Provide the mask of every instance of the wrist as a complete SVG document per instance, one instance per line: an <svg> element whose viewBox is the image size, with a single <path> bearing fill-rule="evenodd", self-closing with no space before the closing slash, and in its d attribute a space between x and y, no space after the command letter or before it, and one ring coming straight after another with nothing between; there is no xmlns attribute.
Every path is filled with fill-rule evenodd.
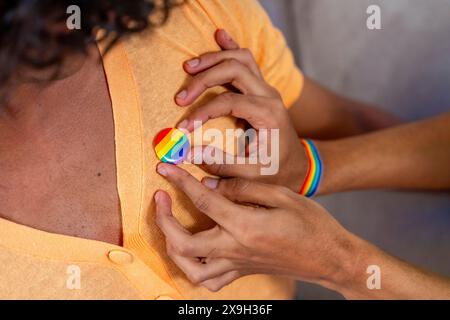
<svg viewBox="0 0 450 320"><path fill-rule="evenodd" d="M337 238L332 252L334 253L330 256L334 259L329 264L328 276L322 278L318 283L323 286L340 293L347 297L348 294L358 281L357 278L358 271L364 263L365 259L364 255L366 254L365 244L363 240L354 235L349 232L345 231L345 236Z"/></svg>
<svg viewBox="0 0 450 320"><path fill-rule="evenodd" d="M367 280L370 275L367 273L368 267L376 261L379 261L379 250L374 246L353 234L349 233L347 240L340 243L340 244L336 250L338 259L337 262L339 266L336 271L332 275L327 283L324 283L324 286L341 294L347 299L359 299L368 297L368 292L370 291L367 287Z"/></svg>
<svg viewBox="0 0 450 320"><path fill-rule="evenodd" d="M308 161L308 157L302 144L300 139L298 139L294 142L298 143L297 147L292 149L288 156L288 160L284 164L286 169L282 171L282 173L277 184L283 185L287 187L297 194L300 190L307 176L309 167Z"/></svg>

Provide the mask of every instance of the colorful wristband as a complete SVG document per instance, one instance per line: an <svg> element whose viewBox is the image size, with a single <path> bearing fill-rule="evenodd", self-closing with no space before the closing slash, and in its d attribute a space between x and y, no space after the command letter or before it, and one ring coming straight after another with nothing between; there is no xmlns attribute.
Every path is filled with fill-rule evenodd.
<svg viewBox="0 0 450 320"><path fill-rule="evenodd" d="M307 197L311 197L315 195L318 189L322 175L322 162L320 158L319 154L314 144L311 140L306 140L302 139L301 142L305 149L309 162L309 166L307 174L303 185L300 190L300 194L301 194Z"/></svg>

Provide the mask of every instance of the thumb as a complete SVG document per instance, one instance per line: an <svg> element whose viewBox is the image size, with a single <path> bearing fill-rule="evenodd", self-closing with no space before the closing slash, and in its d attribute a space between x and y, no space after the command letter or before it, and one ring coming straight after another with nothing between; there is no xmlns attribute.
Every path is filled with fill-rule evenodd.
<svg viewBox="0 0 450 320"><path fill-rule="evenodd" d="M218 45L224 50L236 50L240 48L240 47L226 31L222 29L218 29L215 34L215 38Z"/></svg>
<svg viewBox="0 0 450 320"><path fill-rule="evenodd" d="M251 204L263 206L271 208L285 208L294 193L286 188L280 186L261 183L249 180L239 178L223 179L217 179L209 177L202 178L203 185L221 194L228 199L234 202L245 204Z"/></svg>
<svg viewBox="0 0 450 320"><path fill-rule="evenodd" d="M189 240L191 234L186 230L172 214L172 202L170 197L168 193L164 191L159 190L155 193L154 197L156 205L156 222L158 226L164 234L167 237L183 243Z"/></svg>

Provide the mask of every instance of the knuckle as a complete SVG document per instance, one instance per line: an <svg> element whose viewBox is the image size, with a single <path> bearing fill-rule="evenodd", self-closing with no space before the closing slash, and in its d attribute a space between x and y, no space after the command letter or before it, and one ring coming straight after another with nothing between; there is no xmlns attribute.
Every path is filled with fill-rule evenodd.
<svg viewBox="0 0 450 320"><path fill-rule="evenodd" d="M257 106L261 105L261 99L257 98L259 97L251 96L247 96L246 98L249 104ZM262 110L267 109L267 108L262 107L264 108L261 108Z"/></svg>
<svg viewBox="0 0 450 320"><path fill-rule="evenodd" d="M287 113L286 109L281 99L275 98L271 98L269 101L269 108L273 118L279 121L285 120Z"/></svg>
<svg viewBox="0 0 450 320"><path fill-rule="evenodd" d="M250 185L250 181L247 180L242 178L234 178L229 180L228 181L229 187L228 187L230 191L236 194L239 194L244 192L248 189Z"/></svg>
<svg viewBox="0 0 450 320"><path fill-rule="evenodd" d="M289 198L286 199L290 199L290 195L291 195L293 191L288 188L288 187L280 185L275 185L274 188L274 192L278 194L280 196L284 196Z"/></svg>
<svg viewBox="0 0 450 320"><path fill-rule="evenodd" d="M234 104L234 103L236 99L236 94L231 92L226 92L224 93L223 93L219 96L219 100L220 98L222 103L223 102L225 104Z"/></svg>
<svg viewBox="0 0 450 320"><path fill-rule="evenodd" d="M209 74L208 72L204 72L200 73L194 77L191 83L191 86L195 87L199 87L204 90L208 88L208 84Z"/></svg>
<svg viewBox="0 0 450 320"><path fill-rule="evenodd" d="M175 250L171 242L167 240L166 241L166 252L169 257L172 258L176 255Z"/></svg>
<svg viewBox="0 0 450 320"><path fill-rule="evenodd" d="M279 106L283 106L282 101L282 97L280 93L275 87L268 85L268 92L271 94L269 95L275 99L275 103Z"/></svg>
<svg viewBox="0 0 450 320"><path fill-rule="evenodd" d="M204 281L203 277L200 271L196 269L187 273L186 275L188 278L192 283L197 285Z"/></svg>
<svg viewBox="0 0 450 320"><path fill-rule="evenodd" d="M236 237L238 241L245 245L246 241L247 242L249 235L249 233L251 233L253 228L247 220L248 219L241 219L238 224L237 223L235 227Z"/></svg>
<svg viewBox="0 0 450 320"><path fill-rule="evenodd" d="M220 235L223 231L223 230L220 225L217 224L211 229L210 230L212 236L216 236L216 237Z"/></svg>
<svg viewBox="0 0 450 320"><path fill-rule="evenodd" d="M208 64L218 59L219 56L220 58L220 53L222 52L218 51L220 52L209 52L204 54L200 56L202 62Z"/></svg>
<svg viewBox="0 0 450 320"><path fill-rule="evenodd" d="M192 251L192 246L190 242L186 241L182 242L171 242L170 246L172 254L178 255L181 256L189 256Z"/></svg>
<svg viewBox="0 0 450 320"><path fill-rule="evenodd" d="M243 234L242 239L242 244L247 247L252 248L254 248L265 241L265 234L258 230L252 230L247 229L245 233Z"/></svg>
<svg viewBox="0 0 450 320"><path fill-rule="evenodd" d="M267 237L267 232L265 231L268 225L260 224L260 219L251 221L247 218L245 221L241 222L238 228L238 232L236 236L238 240L244 247L251 248L257 248L262 244L266 243Z"/></svg>
<svg viewBox="0 0 450 320"><path fill-rule="evenodd" d="M225 165L221 164L216 164L214 167L214 174L220 177L221 175L222 177L225 173L226 169Z"/></svg>
<svg viewBox="0 0 450 320"><path fill-rule="evenodd" d="M241 67L242 64L237 59L233 58L228 58L224 63L226 68L232 70L236 70Z"/></svg>
<svg viewBox="0 0 450 320"><path fill-rule="evenodd" d="M273 119L273 116L274 112L272 108L271 109L269 104L269 107L261 108L260 112L260 116L263 118L268 120Z"/></svg>
<svg viewBox="0 0 450 320"><path fill-rule="evenodd" d="M246 48L243 48L239 50L241 53L245 58L245 59L250 60L254 60L254 58L253 54L250 49Z"/></svg>
<svg viewBox="0 0 450 320"><path fill-rule="evenodd" d="M179 175L178 175L181 179L185 180L189 178L190 176L190 175L187 171L181 170L180 172L179 170Z"/></svg>
<svg viewBox="0 0 450 320"><path fill-rule="evenodd" d="M203 211L208 211L210 207L210 202L207 195L208 194L202 193L195 199L194 203L195 207L199 209L200 211L205 212Z"/></svg>
<svg viewBox="0 0 450 320"><path fill-rule="evenodd" d="M268 100L269 102L269 104L273 110L277 111L281 110L285 110L284 105L281 99L281 97L273 97Z"/></svg>

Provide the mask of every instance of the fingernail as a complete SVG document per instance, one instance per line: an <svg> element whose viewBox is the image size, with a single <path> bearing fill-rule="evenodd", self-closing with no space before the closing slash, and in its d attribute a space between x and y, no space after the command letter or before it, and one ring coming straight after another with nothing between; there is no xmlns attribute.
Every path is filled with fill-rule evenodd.
<svg viewBox="0 0 450 320"><path fill-rule="evenodd" d="M218 185L219 181L218 179L210 178L204 178L202 182L203 182L204 185L210 189L216 189Z"/></svg>
<svg viewBox="0 0 450 320"><path fill-rule="evenodd" d="M179 123L178 128L179 129L187 129L188 127L189 121L187 120L183 120L183 121Z"/></svg>
<svg viewBox="0 0 450 320"><path fill-rule="evenodd" d="M193 59L186 62L189 67L197 67L200 63L200 59L196 58Z"/></svg>
<svg viewBox="0 0 450 320"><path fill-rule="evenodd" d="M155 193L154 198L156 203L158 203L160 199L160 192L159 191Z"/></svg>
<svg viewBox="0 0 450 320"><path fill-rule="evenodd" d="M176 95L176 96L178 99L182 99L182 100L186 98L188 94L187 90L183 90Z"/></svg>
<svg viewBox="0 0 450 320"><path fill-rule="evenodd" d="M202 121L196 120L194 120L194 130L195 130L201 127L202 125Z"/></svg>
<svg viewBox="0 0 450 320"><path fill-rule="evenodd" d="M157 169L158 173L162 175L163 176L167 176L168 174L167 170L166 169L163 165L158 165Z"/></svg>
<svg viewBox="0 0 450 320"><path fill-rule="evenodd" d="M192 164L191 153L191 152L189 149L188 151L183 162L185 164Z"/></svg>

